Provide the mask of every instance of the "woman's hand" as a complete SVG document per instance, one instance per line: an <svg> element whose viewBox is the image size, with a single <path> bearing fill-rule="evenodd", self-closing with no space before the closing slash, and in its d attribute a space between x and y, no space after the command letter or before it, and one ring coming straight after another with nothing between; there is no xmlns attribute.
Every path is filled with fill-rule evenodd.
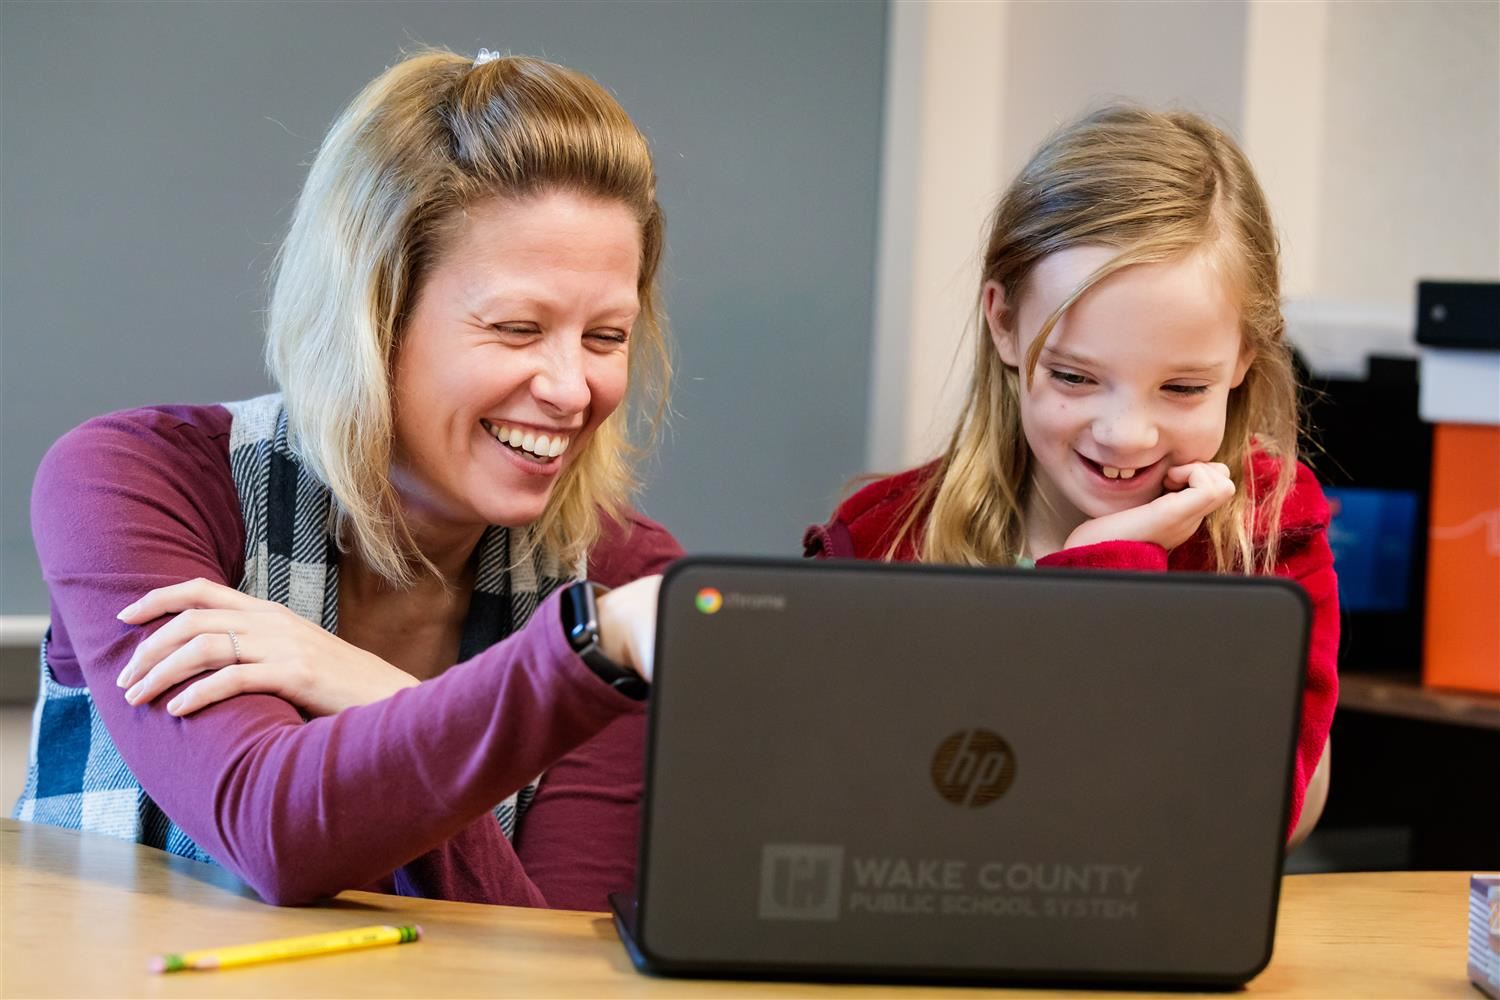
<svg viewBox="0 0 1500 1000"><path fill-rule="evenodd" d="M385 661L342 640L277 603L254 598L222 585L200 579L153 590L117 615L124 622L138 626L170 613L177 615L139 645L117 679L131 705L145 704L187 678L210 672L171 700L166 709L179 717L238 694L253 692L275 694L314 716L334 714L349 706L371 703L418 683L417 679Z"/></svg>
<svg viewBox="0 0 1500 1000"><path fill-rule="evenodd" d="M1170 551L1188 540L1198 529L1204 518L1233 498L1235 489L1228 467L1221 463L1192 463L1168 468L1164 483L1167 492L1147 504L1087 521L1070 533L1064 547L1071 548L1107 541L1128 540L1153 542Z"/></svg>
<svg viewBox="0 0 1500 1000"><path fill-rule="evenodd" d="M652 679L658 596L661 584L661 575L653 575L638 579L600 595L596 601L602 652L616 663L633 669L648 681Z"/></svg>

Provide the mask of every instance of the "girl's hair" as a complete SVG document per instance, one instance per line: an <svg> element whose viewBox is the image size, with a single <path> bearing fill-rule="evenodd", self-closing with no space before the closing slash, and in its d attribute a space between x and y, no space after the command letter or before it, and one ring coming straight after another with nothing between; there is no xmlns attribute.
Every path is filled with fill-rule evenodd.
<svg viewBox="0 0 1500 1000"><path fill-rule="evenodd" d="M467 207L488 198L522 198L560 189L625 205L640 222L642 245L638 287L640 312L629 350L629 391L650 440L664 415L672 365L656 279L664 243L664 218L656 198L653 162L645 139L616 101L594 80L567 68L532 58L503 57L479 64L451 52L430 49L396 64L366 86L335 122L315 158L276 263L268 323L267 362L284 395L295 450L333 493L340 545L353 547L391 584L404 587L435 568L417 549L389 477L395 424L391 377L403 330L425 278L461 227ZM618 515L636 484L631 467L642 451L627 440L627 407L603 421L561 477L534 531L539 542L573 566L601 533L601 517Z"/></svg>
<svg viewBox="0 0 1500 1000"><path fill-rule="evenodd" d="M1297 384L1280 308L1278 243L1264 196L1241 149L1221 130L1195 114L1111 105L1061 129L1042 145L1005 193L992 216L980 282L997 281L1013 318L1034 267L1049 254L1080 245L1103 245L1118 253L1084 281L1045 321L1023 360L1028 386L1046 339L1064 311L1100 280L1128 266L1204 252L1238 294L1242 346L1256 353L1242 384L1229 393L1224 439L1214 460L1226 463L1236 484L1235 498L1205 519L1216 567L1221 572L1273 572L1282 506L1294 478L1298 433ZM885 558L913 540L922 560L977 565L1012 564L1024 548L1023 514L1032 460L1019 417L1020 373L1002 363L987 329L981 304L975 311L974 368L963 414L934 470L916 493ZM1252 449L1274 458L1280 467L1267 493L1256 497L1255 476L1246 474ZM908 540L928 511L919 538Z"/></svg>

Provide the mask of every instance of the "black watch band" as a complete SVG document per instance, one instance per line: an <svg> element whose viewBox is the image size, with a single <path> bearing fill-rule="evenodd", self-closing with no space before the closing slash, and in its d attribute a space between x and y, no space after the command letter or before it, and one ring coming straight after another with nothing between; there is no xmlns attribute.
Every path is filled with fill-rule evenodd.
<svg viewBox="0 0 1500 1000"><path fill-rule="evenodd" d="M562 592L560 605L563 630L572 649L599 678L626 697L639 701L648 697L650 684L636 672L617 663L604 653L601 646L598 616L594 589L596 585L585 580L568 585Z"/></svg>

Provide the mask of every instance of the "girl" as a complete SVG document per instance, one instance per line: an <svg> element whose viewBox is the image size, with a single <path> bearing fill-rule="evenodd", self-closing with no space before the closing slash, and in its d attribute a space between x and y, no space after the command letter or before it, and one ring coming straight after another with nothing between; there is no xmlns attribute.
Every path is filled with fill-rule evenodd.
<svg viewBox="0 0 1500 1000"><path fill-rule="evenodd" d="M1279 306L1278 249L1266 202L1243 154L1223 132L1196 115L1111 106L1064 128L1041 147L1003 196L993 216L982 268L973 377L962 414L941 456L927 465L868 484L804 537L808 555L994 566L1027 565L1143 570L1196 570L1285 576L1303 585L1315 608L1296 761L1291 830L1295 843L1315 822L1326 777L1326 743L1336 698L1337 594L1327 529L1330 508L1310 471L1297 461L1298 419L1295 379Z"/></svg>

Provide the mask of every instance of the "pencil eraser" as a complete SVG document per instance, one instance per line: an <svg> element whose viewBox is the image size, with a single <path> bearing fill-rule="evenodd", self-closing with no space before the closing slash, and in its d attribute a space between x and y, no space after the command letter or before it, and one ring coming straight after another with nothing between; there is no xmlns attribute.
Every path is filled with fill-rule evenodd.
<svg viewBox="0 0 1500 1000"><path fill-rule="evenodd" d="M161 974L165 972L166 968L166 964L163 958L159 957L153 957L148 962L148 971L155 974Z"/></svg>
<svg viewBox="0 0 1500 1000"><path fill-rule="evenodd" d="M414 940L421 940L423 933L422 925L412 925L415 935Z"/></svg>
<svg viewBox="0 0 1500 1000"><path fill-rule="evenodd" d="M1500 874L1473 874L1470 881L1468 936L1468 975L1475 986L1489 997L1500 1000Z"/></svg>

